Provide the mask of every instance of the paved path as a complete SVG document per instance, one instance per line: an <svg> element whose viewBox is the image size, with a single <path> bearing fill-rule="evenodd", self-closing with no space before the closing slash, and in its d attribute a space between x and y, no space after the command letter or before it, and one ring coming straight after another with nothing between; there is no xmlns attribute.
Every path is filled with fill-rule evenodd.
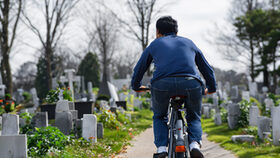
<svg viewBox="0 0 280 158"><path fill-rule="evenodd" d="M157 151L153 143L153 129L149 128L138 136L131 142L132 146L129 146L125 152L121 154L116 156L116 158L151 158L153 157L153 153ZM205 133L203 136L203 144L202 151L204 155L205 158L238 158L230 152L222 148L217 144L209 141L208 141Z"/></svg>

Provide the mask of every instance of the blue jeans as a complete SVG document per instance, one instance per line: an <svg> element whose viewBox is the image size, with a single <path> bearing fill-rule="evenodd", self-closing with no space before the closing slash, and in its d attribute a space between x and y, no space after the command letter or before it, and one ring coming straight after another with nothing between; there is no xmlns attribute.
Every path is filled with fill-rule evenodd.
<svg viewBox="0 0 280 158"><path fill-rule="evenodd" d="M187 109L187 113L186 118L188 126L188 133L190 142L194 141L201 142L202 131L200 118L201 114L202 94L203 88L200 82L195 79L188 80L186 77L168 77L153 82L151 87L152 101L152 107L154 115L153 118L154 138L154 142L156 147L163 146L168 146L168 133L169 133L167 124L168 118L168 109L169 105L170 97L180 95L186 96L185 102L185 106Z"/></svg>

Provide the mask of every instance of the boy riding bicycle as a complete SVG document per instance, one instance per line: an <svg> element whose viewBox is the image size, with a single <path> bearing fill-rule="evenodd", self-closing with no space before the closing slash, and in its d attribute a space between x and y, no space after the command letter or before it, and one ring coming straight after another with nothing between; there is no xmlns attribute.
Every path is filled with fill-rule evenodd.
<svg viewBox="0 0 280 158"><path fill-rule="evenodd" d="M188 126L188 131L190 146L190 153L192 158L203 158L203 155L200 151L202 131L200 118L201 114L202 94L208 94L216 92L216 84L214 72L213 70L204 57L202 53L191 40L183 37L177 36L178 28L176 20L169 16L165 16L157 20L156 27L157 30L156 35L157 38L145 49L134 69L134 72L131 83L133 90L138 91L141 87L141 81L145 72L149 67L152 61L154 62L155 68L151 82L152 105L153 113L154 142L157 148L157 153L153 154L155 158L167 157L168 134L167 117L170 97L178 95L186 96L185 105L187 112L186 118ZM204 85L197 70L198 67L206 82L206 89Z"/></svg>

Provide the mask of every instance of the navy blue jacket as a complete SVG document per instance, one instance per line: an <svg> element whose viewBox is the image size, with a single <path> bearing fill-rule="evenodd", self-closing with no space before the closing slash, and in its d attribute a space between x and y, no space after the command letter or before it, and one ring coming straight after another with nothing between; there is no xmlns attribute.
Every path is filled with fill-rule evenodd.
<svg viewBox="0 0 280 158"><path fill-rule="evenodd" d="M155 39L144 51L134 69L134 73L132 78L131 85L133 90L137 90L141 85L141 81L145 72L148 68L152 61L154 62L155 70L153 74L153 78L151 79L151 83L157 80L170 76L190 76L195 78L199 80L203 85L203 83L197 70L198 67L206 82L206 87L208 88L208 92L216 92L216 84L214 72L201 52L191 40L186 38L172 34L166 36Z"/></svg>

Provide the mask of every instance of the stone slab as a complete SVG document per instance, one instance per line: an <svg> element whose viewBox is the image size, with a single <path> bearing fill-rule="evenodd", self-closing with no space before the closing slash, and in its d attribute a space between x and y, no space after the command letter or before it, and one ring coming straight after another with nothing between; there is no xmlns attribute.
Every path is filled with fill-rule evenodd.
<svg viewBox="0 0 280 158"><path fill-rule="evenodd" d="M72 116L71 112L67 111L69 112L56 112L55 119L55 125L63 134L68 135L69 135L71 131L73 128Z"/></svg>
<svg viewBox="0 0 280 158"><path fill-rule="evenodd" d="M18 115L10 114L5 114L7 113L3 114L2 119L2 135L18 135L19 133L19 117Z"/></svg>
<svg viewBox="0 0 280 158"><path fill-rule="evenodd" d="M236 143L239 142L253 142L255 139L256 138L252 135L233 135L231 138L232 141Z"/></svg>
<svg viewBox="0 0 280 158"><path fill-rule="evenodd" d="M82 130L82 137L87 140L93 143L96 143L97 141L97 119L95 115L91 114L85 114L83 115Z"/></svg>
<svg viewBox="0 0 280 158"><path fill-rule="evenodd" d="M47 127L48 125L48 113L46 112L40 112L36 113L34 117L32 119L32 121L31 121L34 126L35 127L39 128L43 127Z"/></svg>
<svg viewBox="0 0 280 158"><path fill-rule="evenodd" d="M27 136L24 134L25 135L7 136L0 136L0 151L1 155L0 156L2 158L27 158Z"/></svg>

